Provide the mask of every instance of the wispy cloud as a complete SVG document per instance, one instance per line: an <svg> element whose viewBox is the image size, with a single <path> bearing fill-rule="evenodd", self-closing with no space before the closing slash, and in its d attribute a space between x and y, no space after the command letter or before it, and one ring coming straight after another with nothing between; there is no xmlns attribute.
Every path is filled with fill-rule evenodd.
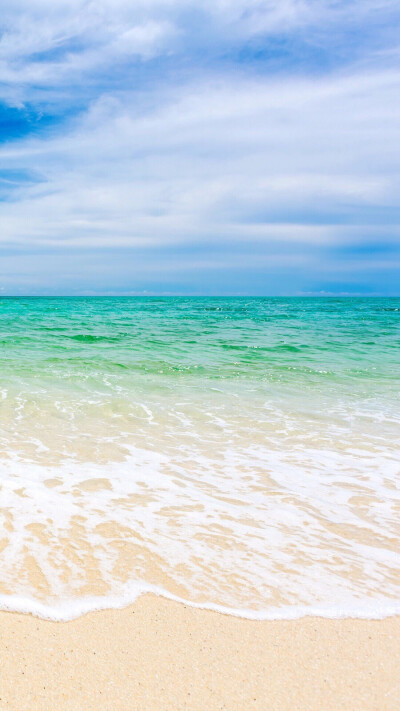
<svg viewBox="0 0 400 711"><path fill-rule="evenodd" d="M93 290L108 291L122 279L124 290L158 280L176 290L190 282L195 290L235 290L238 279L247 289L268 292L278 282L284 290L313 290L322 274L326 284L333 269L341 289L343 273L366 290L393 290L398 266L400 235L400 97L400 72L396 69L393 19L400 16L398 4L389 0L343 2L303 0L219 0L212 2L102 0L97 2L20 0L3 8L0 44L0 94L5 112L13 110L25 129L15 132L4 120L0 146L1 282L7 290L49 289L82 291L89 276ZM389 258L371 259L368 252L350 260L345 248L368 245L372 253L375 243L388 245ZM354 35L354 53L342 51L349 35ZM113 250L112 264L105 264L107 250ZM137 256L126 263L126 250ZM67 275L68 258L75 269Z"/></svg>

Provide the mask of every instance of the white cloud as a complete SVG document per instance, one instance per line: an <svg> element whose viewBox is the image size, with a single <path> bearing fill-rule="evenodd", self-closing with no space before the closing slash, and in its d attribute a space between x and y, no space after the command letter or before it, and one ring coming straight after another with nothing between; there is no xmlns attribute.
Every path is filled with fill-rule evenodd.
<svg viewBox="0 0 400 711"><path fill-rule="evenodd" d="M387 72L366 77L362 75L325 80L231 82L227 80L172 91L160 104L145 112L137 108L135 95L101 98L67 134L51 138L31 139L1 147L0 160L15 170L26 170L39 176L40 182L18 188L12 201L2 205L2 243L102 245L163 245L212 240L222 244L234 240L255 240L330 244L372 239L385 209L389 216L381 230L388 240L398 239L399 227L390 223L390 213L399 209L400 157L394 147L400 144L400 74Z"/></svg>
<svg viewBox="0 0 400 711"><path fill-rule="evenodd" d="M390 37L398 3L391 0L200 0L195 4L190 0L15 0L12 4L0 0L0 93L13 106L50 105L58 112L76 103L82 111L37 137L29 136L0 145L0 163L14 175L28 176L18 184L4 176L2 191L0 246L21 249L149 248L152 258L141 262L142 273L152 272L157 248L205 249L204 256L197 258L197 268L212 269L213 263L234 269L259 264L320 264L317 251L342 246L399 242L400 180L400 74L395 66L396 51L384 41ZM282 43L282 57L293 51L291 62L274 65L245 59L249 46L266 53ZM296 42L316 51L318 60L325 45L332 48L326 67L303 65L303 53L296 54ZM342 37L351 36L365 47L349 67L340 61ZM172 262L158 265L159 274L175 270ZM190 262L189 256L180 258L183 271ZM346 261L358 269L362 260ZM379 260L382 269L393 260ZM220 247L219 257L209 250Z"/></svg>
<svg viewBox="0 0 400 711"><path fill-rule="evenodd" d="M239 43L257 36L283 36L294 33L313 44L334 42L343 29L367 22L376 23L375 33L382 32L382 18L390 18L399 9L396 0L199 0L196 4L191 0L39 0L0 0L0 81L14 86L14 100L23 101L29 98L28 87L53 87L81 81L96 72L102 75L129 55L145 60L158 55L182 52L189 56L193 47L205 53L213 46L217 52L225 52ZM10 98L9 87L4 96Z"/></svg>

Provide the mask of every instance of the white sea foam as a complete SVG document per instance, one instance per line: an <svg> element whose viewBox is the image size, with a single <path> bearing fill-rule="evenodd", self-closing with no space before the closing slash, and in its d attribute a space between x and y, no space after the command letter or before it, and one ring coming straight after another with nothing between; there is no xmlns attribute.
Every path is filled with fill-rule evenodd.
<svg viewBox="0 0 400 711"><path fill-rule="evenodd" d="M71 599L65 602L54 605L42 603L38 600L11 595L0 595L0 610L28 614L44 619L59 622L64 622L76 619L83 615L93 612L111 609L122 609L134 603L140 596L150 593L166 599L174 601L196 609L208 610L231 616L255 621L294 620L306 617L319 617L329 619L343 619L350 618L359 619L380 620L400 614L400 603L393 603L381 604L375 603L335 607L331 605L307 606L289 606L281 608L272 607L265 610L256 611L252 609L231 608L212 603L198 603L175 595L159 587L144 583L142 584L132 584L130 591L123 596L88 596L80 600Z"/></svg>
<svg viewBox="0 0 400 711"><path fill-rule="evenodd" d="M125 606L147 591L197 606L255 619L287 619L311 614L329 617L353 616L377 618L398 613L400 596L398 530L399 491L393 484L398 473L398 459L383 452L348 451L338 452L302 448L291 452L272 451L260 446L207 454L182 445L172 455L131 447L124 460L99 463L68 461L53 466L12 459L0 464L4 551L0 580L10 592L0 598L2 608L24 611L53 619L69 619L90 610Z"/></svg>

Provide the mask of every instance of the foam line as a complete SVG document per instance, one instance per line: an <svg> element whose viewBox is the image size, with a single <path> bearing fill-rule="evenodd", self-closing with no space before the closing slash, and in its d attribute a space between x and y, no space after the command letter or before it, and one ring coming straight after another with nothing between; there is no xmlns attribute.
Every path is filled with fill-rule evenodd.
<svg viewBox="0 0 400 711"><path fill-rule="evenodd" d="M294 620L306 617L319 617L329 619L344 619L348 618L377 620L382 619L400 614L400 602L383 604L373 602L357 605L351 605L334 608L327 605L301 606L286 606L282 608L273 608L257 611L249 609L237 609L211 603L197 603L175 595L159 587L150 584L138 586L129 596L89 597L78 600L72 600L54 605L47 604L29 598L11 595L0 595L0 610L15 613L29 614L42 619L59 622L71 621L91 612L125 608L135 603L140 596L150 593L163 598L197 609L207 610L244 619L261 621L288 620Z"/></svg>

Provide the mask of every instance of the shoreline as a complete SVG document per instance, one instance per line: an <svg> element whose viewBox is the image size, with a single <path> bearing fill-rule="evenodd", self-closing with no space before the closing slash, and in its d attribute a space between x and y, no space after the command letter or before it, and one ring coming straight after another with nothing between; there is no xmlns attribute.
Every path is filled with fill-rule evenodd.
<svg viewBox="0 0 400 711"><path fill-rule="evenodd" d="M296 621L308 618L334 620L343 620L350 619L372 621L377 621L400 616L400 604L385 605L373 603L370 610L366 607L340 607L338 611L333 611L332 607L317 606L292 606L275 608L271 607L268 611L258 611L250 609L232 608L212 603L198 603L178 596L154 585L143 585L141 590L134 594L132 599L115 597L99 596L71 599L67 604L53 607L48 604L32 599L26 599L20 596L0 594L0 614L4 612L27 615L46 621L61 623L73 621L89 614L114 610L123 610L134 605L144 596L150 595L197 610L212 612L242 620L263 622Z"/></svg>
<svg viewBox="0 0 400 711"><path fill-rule="evenodd" d="M147 593L127 608L91 612L69 622L58 623L15 612L0 611L0 708L12 711L80 711L84 708L95 711L172 711L183 709L197 711L229 710L326 711L396 711L400 706L400 685L397 681L400 662L400 615L377 620L306 617L295 620L248 620L190 606Z"/></svg>

